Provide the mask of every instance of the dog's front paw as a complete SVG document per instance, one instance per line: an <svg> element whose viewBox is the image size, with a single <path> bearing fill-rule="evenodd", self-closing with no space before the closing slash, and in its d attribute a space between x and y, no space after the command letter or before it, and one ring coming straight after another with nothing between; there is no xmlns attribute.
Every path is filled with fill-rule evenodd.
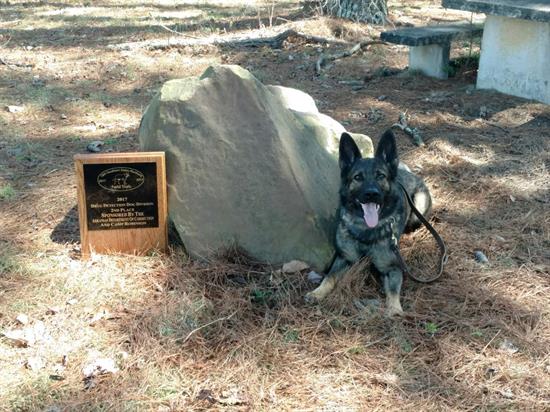
<svg viewBox="0 0 550 412"><path fill-rule="evenodd" d="M304 297L305 302L308 304L314 304L318 303L320 299L315 295L314 291L310 292L308 292Z"/></svg>
<svg viewBox="0 0 550 412"><path fill-rule="evenodd" d="M385 313L386 317L391 318L397 316L402 316L404 313L403 309L400 307L388 307Z"/></svg>
<svg viewBox="0 0 550 412"><path fill-rule="evenodd" d="M400 295L390 294L386 296L386 313L385 311L386 316L390 318L396 316L400 316L404 313L400 303L399 296Z"/></svg>

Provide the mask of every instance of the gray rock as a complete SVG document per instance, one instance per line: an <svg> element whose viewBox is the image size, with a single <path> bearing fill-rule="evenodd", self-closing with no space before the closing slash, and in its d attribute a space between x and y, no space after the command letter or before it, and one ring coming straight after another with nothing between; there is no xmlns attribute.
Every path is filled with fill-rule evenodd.
<svg viewBox="0 0 550 412"><path fill-rule="evenodd" d="M296 258L321 271L329 264L333 254L332 236L335 213L338 204L339 170L336 156L339 138L344 128L334 120L318 112L313 99L301 92L280 87L266 87L247 71L239 66L213 66L199 78L173 80L166 83L147 108L140 125L139 138L143 150L166 151L170 216L189 254L195 257L206 257L215 250L237 243L257 259L279 265ZM364 153L372 155L372 141L363 135Z"/></svg>
<svg viewBox="0 0 550 412"><path fill-rule="evenodd" d="M489 261L485 254L483 252L479 251L475 251L474 254L475 260L480 263L482 264L486 264L490 262Z"/></svg>
<svg viewBox="0 0 550 412"><path fill-rule="evenodd" d="M103 147L104 143L103 141L91 141L86 147L86 148L89 152L96 153L101 152L101 148Z"/></svg>
<svg viewBox="0 0 550 412"><path fill-rule="evenodd" d="M322 282L323 276L318 273L314 271L310 271L307 275L307 277L308 281L314 284L319 284Z"/></svg>

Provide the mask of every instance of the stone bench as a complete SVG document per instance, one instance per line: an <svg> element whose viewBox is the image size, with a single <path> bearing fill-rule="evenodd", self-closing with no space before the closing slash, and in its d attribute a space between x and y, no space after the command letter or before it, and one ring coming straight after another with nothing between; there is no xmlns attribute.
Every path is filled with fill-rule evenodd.
<svg viewBox="0 0 550 412"><path fill-rule="evenodd" d="M444 79L448 77L449 60L450 50L450 43L455 40L468 39L482 34L483 30L481 26L469 24L461 25L442 25L419 27L410 27L383 32L381 34L382 41L410 46L409 53L409 68L412 70L417 70L428 76Z"/></svg>
<svg viewBox="0 0 550 412"><path fill-rule="evenodd" d="M477 87L481 89L494 89L504 93L537 100L550 105L550 0L442 0L443 7L465 11L487 14L484 26L477 81Z"/></svg>

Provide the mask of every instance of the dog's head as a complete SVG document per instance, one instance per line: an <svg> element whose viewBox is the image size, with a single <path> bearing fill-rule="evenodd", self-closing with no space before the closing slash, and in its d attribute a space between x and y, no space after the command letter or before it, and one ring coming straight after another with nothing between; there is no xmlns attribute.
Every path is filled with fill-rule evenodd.
<svg viewBox="0 0 550 412"><path fill-rule="evenodd" d="M374 158L362 158L360 151L352 137L347 133L343 133L340 140L339 153L339 161L342 182L341 189L342 201L347 208L355 211L363 216L368 227L373 228L377 226L381 210L387 201L391 191L392 184L396 178L399 162L397 152L395 137L389 129L383 135L377 147Z"/></svg>

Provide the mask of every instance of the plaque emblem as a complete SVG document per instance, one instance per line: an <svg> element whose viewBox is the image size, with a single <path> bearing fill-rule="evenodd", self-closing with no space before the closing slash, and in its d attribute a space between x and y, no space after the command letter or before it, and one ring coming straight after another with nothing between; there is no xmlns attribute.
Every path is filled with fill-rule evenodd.
<svg viewBox="0 0 550 412"><path fill-rule="evenodd" d="M106 170L100 173L97 178L98 185L107 190L115 192L123 192L135 190L145 183L145 175L138 170L130 167L115 167Z"/></svg>

